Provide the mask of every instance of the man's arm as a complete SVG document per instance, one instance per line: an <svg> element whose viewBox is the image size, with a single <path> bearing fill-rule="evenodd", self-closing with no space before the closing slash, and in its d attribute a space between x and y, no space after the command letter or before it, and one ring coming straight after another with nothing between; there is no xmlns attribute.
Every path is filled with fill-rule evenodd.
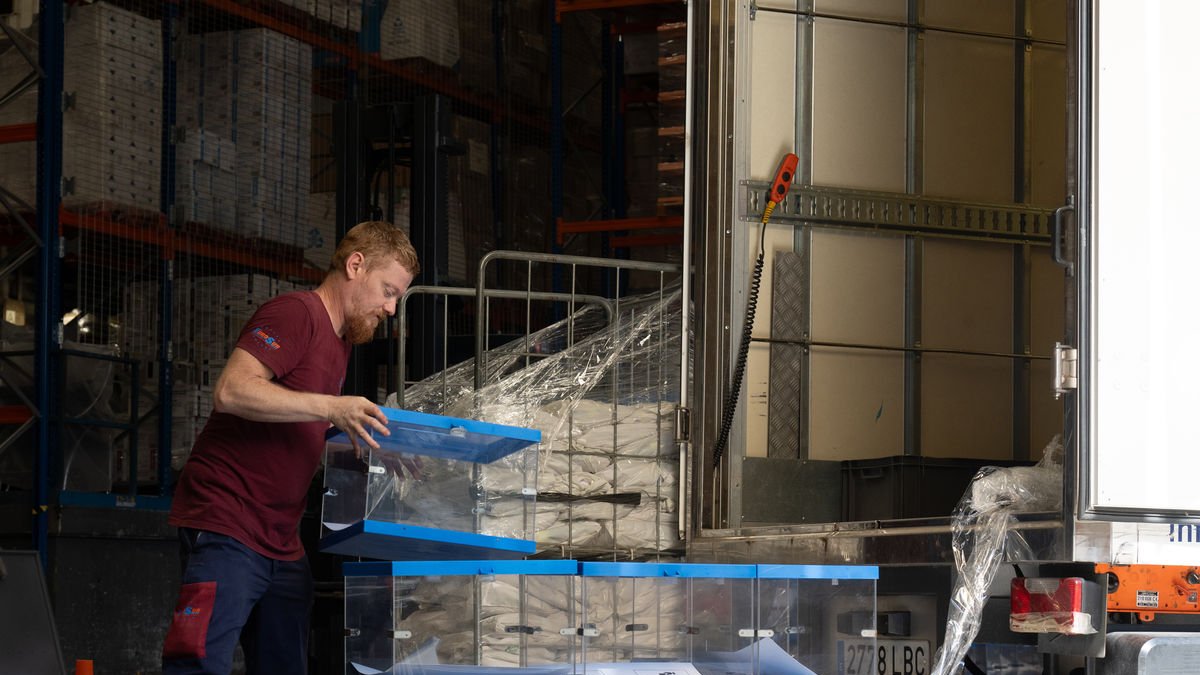
<svg viewBox="0 0 1200 675"><path fill-rule="evenodd" d="M377 406L366 398L354 396L335 396L290 390L274 381L274 373L254 356L239 347L234 349L213 390L214 410L259 422L299 422L326 421L347 433L353 442L356 437L364 439L370 446L378 448L379 444L368 434L372 429L388 436L387 418Z"/></svg>

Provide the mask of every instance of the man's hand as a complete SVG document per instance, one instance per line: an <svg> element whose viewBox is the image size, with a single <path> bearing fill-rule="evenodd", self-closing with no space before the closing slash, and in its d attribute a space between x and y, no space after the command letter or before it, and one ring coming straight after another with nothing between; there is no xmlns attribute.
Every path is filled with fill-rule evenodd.
<svg viewBox="0 0 1200 675"><path fill-rule="evenodd" d="M401 480L409 479L420 481L424 479L424 475L422 471L422 464L419 457L402 453L382 452L377 455L378 461Z"/></svg>
<svg viewBox="0 0 1200 675"><path fill-rule="evenodd" d="M356 396L340 396L334 398L329 405L328 418L333 425L347 434L357 456L362 457L362 449L360 439L373 448L380 448L379 443L372 437L371 432L376 431L386 436L391 434L386 425L387 418L377 405L365 398Z"/></svg>

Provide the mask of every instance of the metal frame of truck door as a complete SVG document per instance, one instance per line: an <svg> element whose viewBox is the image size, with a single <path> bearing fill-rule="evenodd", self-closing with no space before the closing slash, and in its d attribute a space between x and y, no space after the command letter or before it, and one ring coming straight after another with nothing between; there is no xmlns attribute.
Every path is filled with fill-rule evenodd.
<svg viewBox="0 0 1200 675"><path fill-rule="evenodd" d="M1102 169L1107 151L1107 166L1150 175L1179 176L1171 148L1145 152L1149 160L1158 159L1159 165L1141 161L1136 149L1133 157L1123 154L1120 142L1126 135L1130 118L1142 120L1164 137L1171 132L1169 111L1177 106L1182 89L1169 84L1161 85L1161 99L1154 98L1156 84L1145 83L1149 95L1122 94L1120 102L1101 96L1127 82L1144 77L1169 82L1171 73L1150 73L1156 58L1169 60L1170 39L1156 32L1179 25L1185 18L1164 16L1173 6L1141 5L1104 17L1105 0L1078 0L1074 123L1076 128L1074 200L1077 228L1064 228L1065 234L1075 234L1077 242L1066 240L1062 249L1077 271L1073 286L1079 301L1067 323L1077 331L1067 341L1078 348L1078 390L1067 394L1072 405L1066 428L1073 442L1066 449L1078 464L1066 487L1078 521L1092 521L1085 527L1072 524L1079 537L1076 548L1097 543L1088 540L1111 530L1113 540L1122 523L1161 528L1168 523L1197 527L1200 516L1191 506L1169 501L1170 485L1150 486L1142 494L1115 494L1099 473L1103 459L1100 440L1112 447L1116 438L1101 439L1101 399L1123 367L1108 360L1104 374L1097 367L1105 355L1159 349L1151 344L1126 345L1120 336L1107 335L1104 349L1100 345L1101 316L1121 313L1120 301L1127 290L1101 297L1121 282L1110 276L1102 289L1101 247L1127 252L1113 236L1124 236L1150 242L1156 234L1176 251L1182 243L1174 239L1169 201L1157 222L1154 218L1154 197L1124 183L1120 174L1106 181ZM1152 287L1151 267L1171 268L1171 251L1154 250L1148 254L1130 250L1120 266L1147 272L1144 280L1139 273L1136 302L1152 303L1151 295L1189 297L1188 288L1171 287L1164 274L1161 287ZM1147 437L1144 447L1127 449L1138 457L1137 464L1177 466L1187 455L1179 440L1158 446ZM1125 74L1107 68L1101 52L1106 35L1121 59L1134 58ZM1126 228L1111 206L1137 200L1132 210L1146 213L1137 228ZM1146 397L1167 396L1171 393L1149 381L1121 382L1124 389L1138 388ZM1188 358L1172 362L1171 381L1188 381ZM1154 421L1120 409L1120 424L1153 426ZM1145 484L1120 472L1115 483ZM1108 205L1107 221L1101 218L1102 197ZM1145 40L1156 49L1139 50L1139 40ZM1102 24L1105 19L1117 27L1107 34ZM1160 336L1165 345L1182 336ZM1157 373L1151 362L1140 372ZM1154 137L1139 140L1141 145L1153 145ZM1141 35L1137 29L1142 18L1147 24ZM1137 70L1141 57L1146 58L1142 72ZM1108 127L1101 126L1102 116L1108 116ZM1172 136L1180 146L1188 140ZM1187 64L1173 63L1176 68L1184 69ZM1154 479L1169 482L1169 475Z"/></svg>

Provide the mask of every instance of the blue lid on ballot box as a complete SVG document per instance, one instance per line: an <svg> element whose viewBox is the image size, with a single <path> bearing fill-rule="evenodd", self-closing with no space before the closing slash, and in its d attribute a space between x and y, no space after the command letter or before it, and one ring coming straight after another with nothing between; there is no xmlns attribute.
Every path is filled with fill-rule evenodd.
<svg viewBox="0 0 1200 675"><path fill-rule="evenodd" d="M839 566L835 565L766 564L758 564L757 569L757 577L761 579L829 579L848 580L852 579L875 580L879 578L878 566L858 565Z"/></svg>
<svg viewBox="0 0 1200 675"><path fill-rule="evenodd" d="M580 564L581 576L592 577L685 578L754 578L756 572L755 565L745 564L656 563L641 562L585 562Z"/></svg>
<svg viewBox="0 0 1200 675"><path fill-rule="evenodd" d="M494 536L477 533L370 520L363 520L321 538L319 547L322 552L394 561L409 560L447 560L514 559L532 555L537 548L534 541Z"/></svg>
<svg viewBox="0 0 1200 675"><path fill-rule="evenodd" d="M387 425L390 435L375 434L374 437L384 451L400 452L484 464L493 462L541 440L541 432L537 430L391 408L380 407L388 420ZM349 435L335 428L326 441L350 444Z"/></svg>
<svg viewBox="0 0 1200 675"><path fill-rule="evenodd" d="M439 576L548 575L573 576L578 573L579 563L568 559L542 560L453 560L374 562L343 562L343 575L347 577L358 576L387 576L398 577Z"/></svg>

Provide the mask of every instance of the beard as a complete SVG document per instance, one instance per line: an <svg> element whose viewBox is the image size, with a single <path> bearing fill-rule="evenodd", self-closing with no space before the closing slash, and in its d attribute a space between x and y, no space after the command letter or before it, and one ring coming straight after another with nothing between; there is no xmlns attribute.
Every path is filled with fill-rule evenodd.
<svg viewBox="0 0 1200 675"><path fill-rule="evenodd" d="M366 343L373 339L377 327L381 321L380 317L370 314L362 314L347 318L346 337L347 341L354 345L358 345Z"/></svg>

